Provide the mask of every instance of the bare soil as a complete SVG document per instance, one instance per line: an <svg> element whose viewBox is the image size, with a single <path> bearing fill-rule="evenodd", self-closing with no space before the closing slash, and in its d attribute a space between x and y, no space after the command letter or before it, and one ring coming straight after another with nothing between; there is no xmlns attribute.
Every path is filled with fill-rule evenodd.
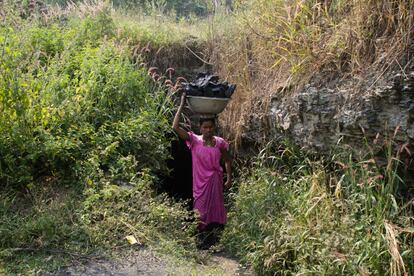
<svg viewBox="0 0 414 276"><path fill-rule="evenodd" d="M95 260L91 260L85 263L71 266L60 270L52 274L61 276L84 275L112 275L116 276L143 275L152 275L156 276L163 275L250 275L255 275L251 270L244 267L235 260L226 256L221 253L212 253L205 264L201 264L197 263L180 261L168 256L157 253L149 249L139 249L123 259L115 260L107 260L101 259Z"/></svg>

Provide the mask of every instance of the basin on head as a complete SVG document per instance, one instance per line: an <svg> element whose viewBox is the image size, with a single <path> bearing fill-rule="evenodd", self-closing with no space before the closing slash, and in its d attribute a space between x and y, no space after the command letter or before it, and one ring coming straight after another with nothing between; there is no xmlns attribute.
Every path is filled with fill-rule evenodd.
<svg viewBox="0 0 414 276"><path fill-rule="evenodd" d="M228 103L230 99L231 98L215 98L211 97L191 96L187 96L187 102L191 110L196 113L200 113L200 116L204 117L213 116L220 113L224 110Z"/></svg>

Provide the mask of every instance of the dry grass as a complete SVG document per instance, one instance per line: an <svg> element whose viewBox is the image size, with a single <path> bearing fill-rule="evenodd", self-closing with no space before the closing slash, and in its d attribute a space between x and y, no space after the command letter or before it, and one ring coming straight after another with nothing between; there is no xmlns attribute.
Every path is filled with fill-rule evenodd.
<svg viewBox="0 0 414 276"><path fill-rule="evenodd" d="M274 96L286 92L293 93L299 89L317 74L324 75L325 80L337 78L361 78L369 72L376 72L374 85L389 69L405 70L405 65L412 57L413 51L412 47L414 27L414 0L387 1L361 0L344 1L340 0L324 1L282 1L278 0L268 1L256 0L247 2L245 9L239 11L235 17L235 26L230 34L215 38L211 59L216 66L216 71L239 85L233 101L221 118L222 123L238 145L244 129L249 123L253 114L264 121L269 101Z"/></svg>
<svg viewBox="0 0 414 276"><path fill-rule="evenodd" d="M398 245L398 241L396 237L398 233L397 229L390 223L386 221L385 220L384 224L386 232L386 238L388 242L388 249L389 253L391 256L391 262L390 266L391 274L393 276L407 275L408 276L408 274L405 267L404 262L400 254L399 246Z"/></svg>
<svg viewBox="0 0 414 276"><path fill-rule="evenodd" d="M65 7L62 7L58 5L49 6L48 9L52 14L61 15L69 15L76 14L82 18L90 16L95 16L101 12L105 11L109 9L113 10L111 6L109 5L107 1L101 0L84 0L81 2L77 3L69 1Z"/></svg>

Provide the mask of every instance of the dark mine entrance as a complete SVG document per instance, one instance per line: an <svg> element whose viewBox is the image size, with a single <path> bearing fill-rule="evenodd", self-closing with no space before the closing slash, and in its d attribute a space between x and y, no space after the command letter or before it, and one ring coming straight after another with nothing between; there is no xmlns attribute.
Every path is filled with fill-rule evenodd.
<svg viewBox="0 0 414 276"><path fill-rule="evenodd" d="M189 200L189 208L193 207L192 206L192 166L191 153L184 141L180 139L174 139L173 137L171 144L171 151L172 159L168 160L167 163L168 168L171 170L170 175L165 178L163 182L165 191L171 196L177 199L185 200Z"/></svg>

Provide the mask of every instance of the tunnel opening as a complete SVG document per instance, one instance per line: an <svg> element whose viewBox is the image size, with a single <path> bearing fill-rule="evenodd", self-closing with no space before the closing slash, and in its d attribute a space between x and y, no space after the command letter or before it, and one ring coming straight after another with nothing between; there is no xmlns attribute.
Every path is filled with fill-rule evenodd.
<svg viewBox="0 0 414 276"><path fill-rule="evenodd" d="M167 166L170 171L168 175L162 177L161 181L162 183L162 191L167 193L170 196L177 200L182 200L188 202L188 208L192 208L192 164L191 153L186 144L184 140L177 138L176 139L174 135L171 140L171 148L170 146L171 159L167 160Z"/></svg>

